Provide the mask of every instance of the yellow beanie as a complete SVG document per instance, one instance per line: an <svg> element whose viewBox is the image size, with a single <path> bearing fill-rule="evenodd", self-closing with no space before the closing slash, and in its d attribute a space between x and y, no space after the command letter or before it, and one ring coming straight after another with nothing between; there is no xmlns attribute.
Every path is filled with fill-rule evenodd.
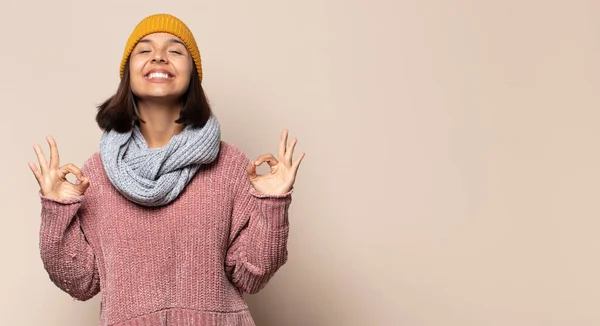
<svg viewBox="0 0 600 326"><path fill-rule="evenodd" d="M140 39L149 34L161 32L173 34L181 39L185 44L194 61L201 82L202 80L202 75L201 56L194 37L192 33L186 25L181 20L174 16L167 14L155 14L145 18L135 27L126 44L120 67L120 77L122 78L126 63L131 53Z"/></svg>

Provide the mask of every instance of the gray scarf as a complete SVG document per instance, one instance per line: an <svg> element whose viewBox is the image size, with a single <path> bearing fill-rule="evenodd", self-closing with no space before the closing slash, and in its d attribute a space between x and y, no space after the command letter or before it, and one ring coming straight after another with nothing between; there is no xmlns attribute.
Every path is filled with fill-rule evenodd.
<svg viewBox="0 0 600 326"><path fill-rule="evenodd" d="M220 126L215 116L211 115L206 125L201 128L194 128L190 125L186 126L182 132L173 136L167 145L161 148L149 148L137 124L130 132L122 133L113 131L103 133L100 142L100 153L105 170L111 182L122 195L134 202L144 206L161 206L169 203L176 198L192 178L202 164L210 163L217 158L220 147Z"/></svg>

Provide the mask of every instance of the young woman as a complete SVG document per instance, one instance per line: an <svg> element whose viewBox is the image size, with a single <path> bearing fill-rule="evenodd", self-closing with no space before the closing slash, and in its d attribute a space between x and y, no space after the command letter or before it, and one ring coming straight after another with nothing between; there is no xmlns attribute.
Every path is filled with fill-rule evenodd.
<svg viewBox="0 0 600 326"><path fill-rule="evenodd" d="M292 160L297 139L288 142L288 130L282 130L277 157L267 152L251 163L240 149L221 140L218 121L212 112L203 91L201 58L193 35L183 22L171 15L157 14L145 18L135 28L126 45L120 69L121 82L115 95L99 106L96 121L103 131L99 151L93 154L80 169L72 164L60 165L57 142L49 135L50 156L48 162L39 144L34 146L40 168L31 161L29 165L39 184L42 207L40 237L41 258L51 281L75 299L87 300L101 292L101 309L99 325L123 326L184 325L255 325L242 294L260 291L287 260L288 214L296 174L304 153ZM257 176L256 167L267 162L271 173ZM71 172L78 181L74 184L65 178Z"/></svg>

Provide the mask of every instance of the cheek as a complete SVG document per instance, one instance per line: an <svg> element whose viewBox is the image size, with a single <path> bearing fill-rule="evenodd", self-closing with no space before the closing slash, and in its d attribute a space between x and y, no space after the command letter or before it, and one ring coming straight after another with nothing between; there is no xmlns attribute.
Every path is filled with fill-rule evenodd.
<svg viewBox="0 0 600 326"><path fill-rule="evenodd" d="M188 75L191 75L191 73L193 69L193 61L190 57L187 63L187 70L186 68Z"/></svg>
<svg viewBox="0 0 600 326"><path fill-rule="evenodd" d="M130 85L132 89L134 92L140 88L143 81L141 74L143 70L146 60L142 60L134 58L133 57L130 61L129 69L130 77Z"/></svg>
<svg viewBox="0 0 600 326"><path fill-rule="evenodd" d="M180 83L186 87L186 89L189 84L191 75L193 67L190 58L190 62L185 62L183 61L179 63L177 68L178 76Z"/></svg>
<svg viewBox="0 0 600 326"><path fill-rule="evenodd" d="M130 59L129 68L130 75L134 76L134 75L138 74L142 71L145 64L146 60L137 59L135 58Z"/></svg>
<svg viewBox="0 0 600 326"><path fill-rule="evenodd" d="M179 76L180 77L178 77L181 82L182 83L186 85L190 83L191 77L189 72L187 71L183 73L180 73Z"/></svg>

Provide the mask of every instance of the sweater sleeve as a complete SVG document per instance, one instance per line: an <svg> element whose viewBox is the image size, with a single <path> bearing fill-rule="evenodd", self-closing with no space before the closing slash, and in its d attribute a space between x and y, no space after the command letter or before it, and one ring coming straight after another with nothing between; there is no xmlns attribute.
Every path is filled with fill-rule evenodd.
<svg viewBox="0 0 600 326"><path fill-rule="evenodd" d="M40 239L39 246L43 265L53 283L72 297L79 300L84 301L92 298L100 291L99 276L94 253L81 228L79 219L83 211L81 208L85 195L67 199L56 199L43 196L40 191L39 195L42 205L41 216Z"/></svg>
<svg viewBox="0 0 600 326"><path fill-rule="evenodd" d="M258 192L251 184L246 175L246 165L242 164L242 167L238 166L234 174L237 179L235 188L230 239L232 239L226 255L226 273L234 285L243 292L254 294L262 289L282 265L286 263L288 254L287 247L287 242L289 230L288 211L292 198L293 189L284 194L274 195L269 195ZM249 164L247 157L244 163Z"/></svg>

